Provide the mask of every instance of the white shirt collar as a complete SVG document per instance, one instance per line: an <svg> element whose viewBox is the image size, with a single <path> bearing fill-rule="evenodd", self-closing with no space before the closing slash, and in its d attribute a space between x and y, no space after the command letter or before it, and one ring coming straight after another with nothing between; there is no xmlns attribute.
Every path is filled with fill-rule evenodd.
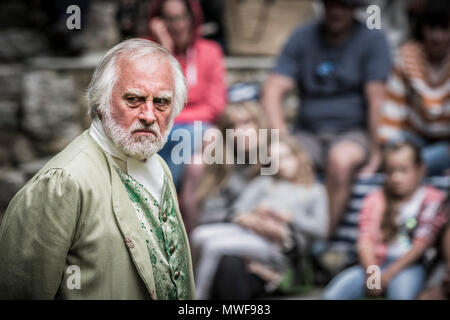
<svg viewBox="0 0 450 320"><path fill-rule="evenodd" d="M156 155L156 154L143 161L137 160L127 156L117 148L109 137L105 134L101 121L96 117L92 122L89 132L91 136L105 152L127 163L127 173L143 185L155 198L160 203L161 201L164 182L164 171Z"/></svg>

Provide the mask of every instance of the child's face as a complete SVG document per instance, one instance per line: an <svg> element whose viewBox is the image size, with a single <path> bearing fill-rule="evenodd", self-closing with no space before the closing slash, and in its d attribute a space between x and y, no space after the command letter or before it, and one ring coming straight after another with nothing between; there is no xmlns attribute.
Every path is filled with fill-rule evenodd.
<svg viewBox="0 0 450 320"><path fill-rule="evenodd" d="M291 150L287 145L283 143L279 143L275 148L275 157L278 157L279 165L279 174L281 178L288 180L293 180L297 177L298 171L299 161L297 157L293 154Z"/></svg>
<svg viewBox="0 0 450 320"><path fill-rule="evenodd" d="M411 195L416 190L419 185L424 173L424 167L415 165L412 149L404 148L394 152L392 152L386 156L386 166L387 184L390 191L394 193L398 197L405 197Z"/></svg>

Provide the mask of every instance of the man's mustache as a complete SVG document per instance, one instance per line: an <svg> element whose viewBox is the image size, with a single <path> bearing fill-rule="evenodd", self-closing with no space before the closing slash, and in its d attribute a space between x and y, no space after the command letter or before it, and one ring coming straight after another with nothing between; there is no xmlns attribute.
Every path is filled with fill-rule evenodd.
<svg viewBox="0 0 450 320"><path fill-rule="evenodd" d="M142 124L142 123L138 121L133 124L130 129L130 132L133 133L137 131L145 131L153 133L158 139L159 137L160 139L161 135L160 129L157 123L155 121L153 124L149 125Z"/></svg>

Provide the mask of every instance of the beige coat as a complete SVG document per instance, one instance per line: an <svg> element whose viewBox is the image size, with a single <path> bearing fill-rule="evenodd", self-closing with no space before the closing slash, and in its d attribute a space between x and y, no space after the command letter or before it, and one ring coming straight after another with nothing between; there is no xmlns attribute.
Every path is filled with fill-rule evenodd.
<svg viewBox="0 0 450 320"><path fill-rule="evenodd" d="M85 131L61 152L48 162L15 196L9 206L0 226L0 299L136 299L155 298L155 282L145 240L140 235L142 231L135 212L120 178L112 166L112 161ZM188 259L190 284L190 298L195 298L195 292L191 258L189 250L187 255L179 259ZM160 157L165 173L169 177L172 194L176 195L169 169ZM174 199L181 228L187 243L187 237L178 207L177 199ZM80 289L74 288L77 266L80 272Z"/></svg>

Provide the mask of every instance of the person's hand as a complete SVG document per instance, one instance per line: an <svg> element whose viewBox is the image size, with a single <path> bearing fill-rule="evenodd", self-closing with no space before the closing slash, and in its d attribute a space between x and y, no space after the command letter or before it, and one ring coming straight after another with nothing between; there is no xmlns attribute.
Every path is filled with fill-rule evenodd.
<svg viewBox="0 0 450 320"><path fill-rule="evenodd" d="M153 36L157 37L156 38L155 40L159 42L165 49L172 53L174 49L174 43L172 38L163 19L159 18L153 18L150 22L150 30Z"/></svg>
<svg viewBox="0 0 450 320"><path fill-rule="evenodd" d="M291 222L292 222L293 218L292 214L290 212L274 211L263 206L260 206L256 208L255 212L260 218L265 219L273 219L279 222L287 224Z"/></svg>
<svg viewBox="0 0 450 320"><path fill-rule="evenodd" d="M394 275L388 267L386 270L381 273L381 288L384 292L386 290L389 284L394 276Z"/></svg>
<svg viewBox="0 0 450 320"><path fill-rule="evenodd" d="M256 228L253 230L262 236L268 239L276 242L280 244L284 242L287 237L287 229L285 223L278 223L273 219L269 219L259 220L256 223Z"/></svg>
<svg viewBox="0 0 450 320"><path fill-rule="evenodd" d="M371 147L372 151L370 153L370 158L367 164L359 171L359 175L362 176L369 176L373 174L377 171L381 164L381 151L376 147Z"/></svg>
<svg viewBox="0 0 450 320"><path fill-rule="evenodd" d="M255 217L253 213L240 213L233 221L233 222L245 228L246 228L250 229L254 223L255 219L254 219Z"/></svg>

